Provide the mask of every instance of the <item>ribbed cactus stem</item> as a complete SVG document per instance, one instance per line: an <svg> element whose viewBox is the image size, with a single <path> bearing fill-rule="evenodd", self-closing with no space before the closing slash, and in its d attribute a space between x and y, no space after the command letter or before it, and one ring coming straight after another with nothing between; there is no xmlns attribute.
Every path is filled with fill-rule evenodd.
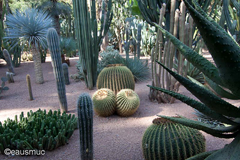
<svg viewBox="0 0 240 160"><path fill-rule="evenodd" d="M55 78L57 86L59 100L60 102L60 108L62 112L67 112L68 109L67 104L66 92L65 87L63 70L61 61L60 44L59 37L55 29L53 28L49 28L51 29L48 29L47 37L47 41L51 56L52 60L52 65Z"/></svg>
<svg viewBox="0 0 240 160"><path fill-rule="evenodd" d="M80 141L80 149L81 159L84 160L93 160L93 110L92 101L90 95L86 93L82 93L79 97L77 102L78 118L79 131Z"/></svg>
<svg viewBox="0 0 240 160"><path fill-rule="evenodd" d="M27 73L26 78L27 83L29 94L29 98L30 96L29 100L33 100L33 96L32 92L31 81L29 73L28 75Z"/></svg>
<svg viewBox="0 0 240 160"><path fill-rule="evenodd" d="M6 76L8 80L9 83L14 83L14 77L13 79L14 74L11 72L6 72Z"/></svg>
<svg viewBox="0 0 240 160"><path fill-rule="evenodd" d="M8 68L9 72L12 72L15 76L15 73L11 58L9 52L5 49L4 48L3 53L4 57L7 63Z"/></svg>
<svg viewBox="0 0 240 160"><path fill-rule="evenodd" d="M140 24L138 24L137 38L137 56L139 60L140 58L140 49L141 39L141 35L142 25Z"/></svg>
<svg viewBox="0 0 240 160"><path fill-rule="evenodd" d="M69 85L70 84L69 77L68 68L68 64L67 63L63 63L62 65L64 77L65 83L65 85Z"/></svg>

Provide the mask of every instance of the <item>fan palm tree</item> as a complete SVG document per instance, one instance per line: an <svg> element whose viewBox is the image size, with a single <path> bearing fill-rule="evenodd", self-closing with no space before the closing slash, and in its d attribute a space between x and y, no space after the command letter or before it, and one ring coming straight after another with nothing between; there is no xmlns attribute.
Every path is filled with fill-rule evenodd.
<svg viewBox="0 0 240 160"><path fill-rule="evenodd" d="M32 53L34 61L34 65L35 73L36 83L40 84L44 83L43 75L42 71L41 62L41 57L40 53L38 49L40 45L44 47L46 47L46 35L48 28L52 27L52 19L45 13L43 11L32 8L33 9L26 9L26 10L22 12L16 11L16 13L14 14L8 14L6 17L6 35L5 39L7 39L11 40L13 45L11 46L13 47L18 44L19 39L26 43L27 41L30 47L30 50Z"/></svg>
<svg viewBox="0 0 240 160"><path fill-rule="evenodd" d="M59 36L60 34L60 25L59 18L60 16L64 17L70 15L72 11L70 6L66 3L62 2L58 2L57 0L49 0L51 1L47 1L41 4L38 8L44 11L47 11L49 15L51 15L53 19L54 25L55 28L58 34Z"/></svg>

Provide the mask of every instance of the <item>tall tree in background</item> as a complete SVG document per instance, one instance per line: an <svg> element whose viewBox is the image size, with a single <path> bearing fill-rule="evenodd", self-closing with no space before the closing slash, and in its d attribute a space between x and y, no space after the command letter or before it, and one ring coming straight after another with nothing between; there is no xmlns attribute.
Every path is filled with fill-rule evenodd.
<svg viewBox="0 0 240 160"><path fill-rule="evenodd" d="M71 14L71 9L70 5L64 2L59 2L56 0L51 0L49 1L43 2L38 8L44 11L47 11L49 15L51 15L53 19L54 26L58 34L59 36L60 34L60 20L59 22L60 16L65 17Z"/></svg>

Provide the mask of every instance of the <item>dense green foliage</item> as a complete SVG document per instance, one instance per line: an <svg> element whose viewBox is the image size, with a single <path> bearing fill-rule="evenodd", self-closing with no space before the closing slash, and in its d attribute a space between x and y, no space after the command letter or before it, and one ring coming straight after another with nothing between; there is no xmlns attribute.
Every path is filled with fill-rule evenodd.
<svg viewBox="0 0 240 160"><path fill-rule="evenodd" d="M74 115L69 114L68 116L65 112L61 114L60 110L56 111L49 110L48 114L45 109L44 111L40 109L35 112L31 111L27 113L27 117L24 117L24 113L22 112L18 120L18 116L16 115L14 120L9 119L5 120L3 124L0 121L0 152L4 155L4 148L23 150L31 149L31 150L35 149L40 150L53 150L62 145L65 145L73 133L73 132L77 127L77 120Z"/></svg>

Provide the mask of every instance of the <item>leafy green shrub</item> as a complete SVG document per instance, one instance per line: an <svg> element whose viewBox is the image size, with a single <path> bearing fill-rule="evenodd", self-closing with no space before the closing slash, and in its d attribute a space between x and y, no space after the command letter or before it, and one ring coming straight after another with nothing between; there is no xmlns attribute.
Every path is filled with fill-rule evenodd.
<svg viewBox="0 0 240 160"><path fill-rule="evenodd" d="M76 41L71 37L62 37L60 40L60 47L63 54L66 54L67 57L72 57L76 55Z"/></svg>
<svg viewBox="0 0 240 160"><path fill-rule="evenodd" d="M68 116L65 112L61 114L60 110L52 112L51 109L47 114L46 110L39 109L38 111L34 112L31 110L27 113L27 117L24 117L23 111L21 114L18 121L18 118L16 114L15 119L16 120L6 119L3 124L0 121L0 152L4 155L4 148L23 150L29 149L48 150L52 150L62 145L65 145L73 133L73 132L77 127L77 120L74 115L69 114Z"/></svg>

